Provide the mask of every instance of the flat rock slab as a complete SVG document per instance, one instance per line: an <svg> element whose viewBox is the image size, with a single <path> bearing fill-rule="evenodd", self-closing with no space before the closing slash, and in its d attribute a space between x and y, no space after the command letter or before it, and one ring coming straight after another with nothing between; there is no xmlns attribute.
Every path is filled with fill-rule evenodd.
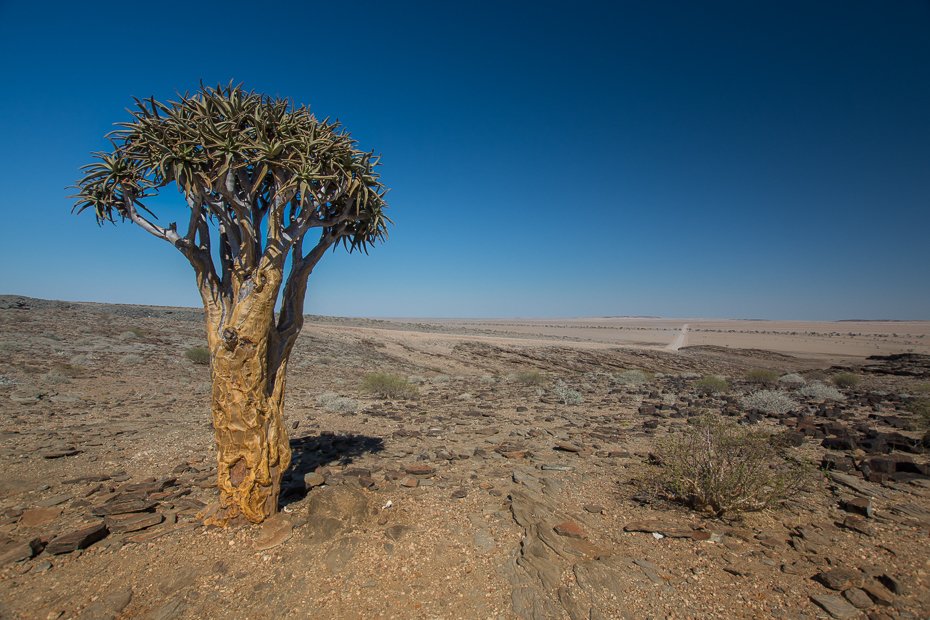
<svg viewBox="0 0 930 620"><path fill-rule="evenodd" d="M31 540L9 543L0 550L0 566L4 566L11 563L21 561L32 558L42 550L42 545L39 538L35 538Z"/></svg>
<svg viewBox="0 0 930 620"><path fill-rule="evenodd" d="M126 533L138 531L160 524L164 519L164 515L157 513L139 513L132 516L120 519L110 518L106 519L107 527L111 533Z"/></svg>
<svg viewBox="0 0 930 620"><path fill-rule="evenodd" d="M639 521L632 522L623 527L625 532L658 533L670 538L691 538L695 532L690 526L658 521ZM704 538L700 536L698 538Z"/></svg>
<svg viewBox="0 0 930 620"><path fill-rule="evenodd" d="M124 500L118 500L93 507L91 513L98 516L107 516L149 511L157 505L158 502L139 499L126 499Z"/></svg>
<svg viewBox="0 0 930 620"><path fill-rule="evenodd" d="M421 476L426 476L434 474L436 470L435 468L427 465L414 464L412 465L405 465L403 468L406 473L410 475Z"/></svg>
<svg viewBox="0 0 930 620"><path fill-rule="evenodd" d="M58 507L49 507L23 511L20 524L26 527L39 527L50 523L57 519L62 512L62 508Z"/></svg>
<svg viewBox="0 0 930 620"><path fill-rule="evenodd" d="M61 535L53 539L47 546L45 550L48 553L54 555L72 552L79 549L84 549L107 536L108 530L106 523L102 522Z"/></svg>
<svg viewBox="0 0 930 620"><path fill-rule="evenodd" d="M54 459L72 456L74 456L81 453L81 450L75 449L63 449L61 450L56 450L42 453L43 458L48 459Z"/></svg>
<svg viewBox="0 0 930 620"><path fill-rule="evenodd" d="M260 531L255 541L255 545L258 550L266 550L279 546L291 538L295 527L307 521L301 520L287 513L277 513L269 518L264 522Z"/></svg>
<svg viewBox="0 0 930 620"><path fill-rule="evenodd" d="M566 522L556 525L553 529L558 535L572 538L581 539L586 538L586 534L582 528L573 522Z"/></svg>
<svg viewBox="0 0 930 620"><path fill-rule="evenodd" d="M813 595L811 598L834 618L845 619L855 618L861 615L861 611L840 597L832 595Z"/></svg>

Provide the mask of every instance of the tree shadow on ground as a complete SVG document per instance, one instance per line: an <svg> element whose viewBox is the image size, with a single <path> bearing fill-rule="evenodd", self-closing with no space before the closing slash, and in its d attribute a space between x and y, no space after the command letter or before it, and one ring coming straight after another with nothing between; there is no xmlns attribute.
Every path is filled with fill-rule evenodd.
<svg viewBox="0 0 930 620"><path fill-rule="evenodd" d="M299 500L305 496L304 476L320 467L348 466L353 464L357 458L365 454L382 452L385 448L383 438L373 436L324 431L319 436L311 435L289 439L292 452L291 465L285 473L281 501L284 505ZM358 475L364 475L365 472L354 472Z"/></svg>

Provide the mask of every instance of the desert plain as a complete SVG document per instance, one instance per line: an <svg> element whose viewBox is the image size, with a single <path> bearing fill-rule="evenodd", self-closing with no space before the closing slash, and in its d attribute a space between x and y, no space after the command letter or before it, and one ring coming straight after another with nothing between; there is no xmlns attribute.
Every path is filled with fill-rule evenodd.
<svg viewBox="0 0 930 620"><path fill-rule="evenodd" d="M0 618L61 619L405 618L451 619L920 618L929 618L930 442L919 406L930 388L929 322L854 321L794 322L626 317L574 319L367 319L309 316L289 364L286 408L293 458L278 514L261 525L222 529L204 527L198 515L216 496L209 367L187 359L189 349L205 345L203 316L199 309L65 302L0 295ZM643 491L642 481L663 465L655 452L708 415L772 434L784 454L809 465L811 475L801 489L771 509L718 517ZM398 399L363 391L363 379L376 372L404 378L416 389ZM776 392L793 404L788 410L766 413L743 399L761 391ZM831 390L803 390L844 372L858 377L858 384ZM727 391L707 393L698 383L707 376L726 380ZM789 380L759 384L748 373L762 369Z"/></svg>

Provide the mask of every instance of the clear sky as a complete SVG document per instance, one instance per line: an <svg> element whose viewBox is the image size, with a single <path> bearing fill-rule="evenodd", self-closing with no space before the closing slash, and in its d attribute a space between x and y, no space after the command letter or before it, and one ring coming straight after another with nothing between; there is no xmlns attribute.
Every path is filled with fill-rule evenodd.
<svg viewBox="0 0 930 620"><path fill-rule="evenodd" d="M363 148L381 153L393 227L386 243L365 254L330 253L312 274L305 312L348 316L493 317L556 317L622 315L830 320L851 318L930 319L930 3L925 1L669 2L237 2L19 2L0 0L0 287L2 293L71 300L200 306L191 268L178 251L128 223L98 228L91 213L72 215L68 190L114 123L127 119L133 96L164 100L200 84L243 82L244 88L292 98L321 116L339 117ZM181 205L179 194L169 188L157 204Z"/></svg>

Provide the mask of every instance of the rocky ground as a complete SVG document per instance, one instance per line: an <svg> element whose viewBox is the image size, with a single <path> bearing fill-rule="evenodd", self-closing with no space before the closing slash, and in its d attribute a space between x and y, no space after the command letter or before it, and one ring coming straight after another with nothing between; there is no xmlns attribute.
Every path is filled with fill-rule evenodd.
<svg viewBox="0 0 930 620"><path fill-rule="evenodd" d="M183 309L62 303L6 296L0 307L0 618L79 618L417 618L430 619L511 618L930 618L930 483L927 438L909 404L930 385L927 356L866 360L842 368L762 351L690 347L677 352L585 346L562 341L488 339L478 335L370 329L366 321L309 324L297 345L290 367L287 408L294 460L279 514L263 525L224 530L202 527L195 515L216 496L213 440L209 417L209 369L185 359L187 349L205 344L200 312ZM823 470L778 509L725 520L643 496L638 480L658 466L649 463L657 440L683 432L704 412L783 436L792 455ZM754 367L785 373L853 371L862 378L837 401L803 397L788 383L772 387L797 400L797 407L783 414L765 414L742 407L740 395L763 389L742 379ZM411 379L419 390L414 398L384 400L359 391L360 379L380 371ZM732 391L727 395L703 396L694 388L700 376L728 376ZM584 397L580 404L563 404L556 382ZM528 371L545 375L542 385L529 385Z"/></svg>

